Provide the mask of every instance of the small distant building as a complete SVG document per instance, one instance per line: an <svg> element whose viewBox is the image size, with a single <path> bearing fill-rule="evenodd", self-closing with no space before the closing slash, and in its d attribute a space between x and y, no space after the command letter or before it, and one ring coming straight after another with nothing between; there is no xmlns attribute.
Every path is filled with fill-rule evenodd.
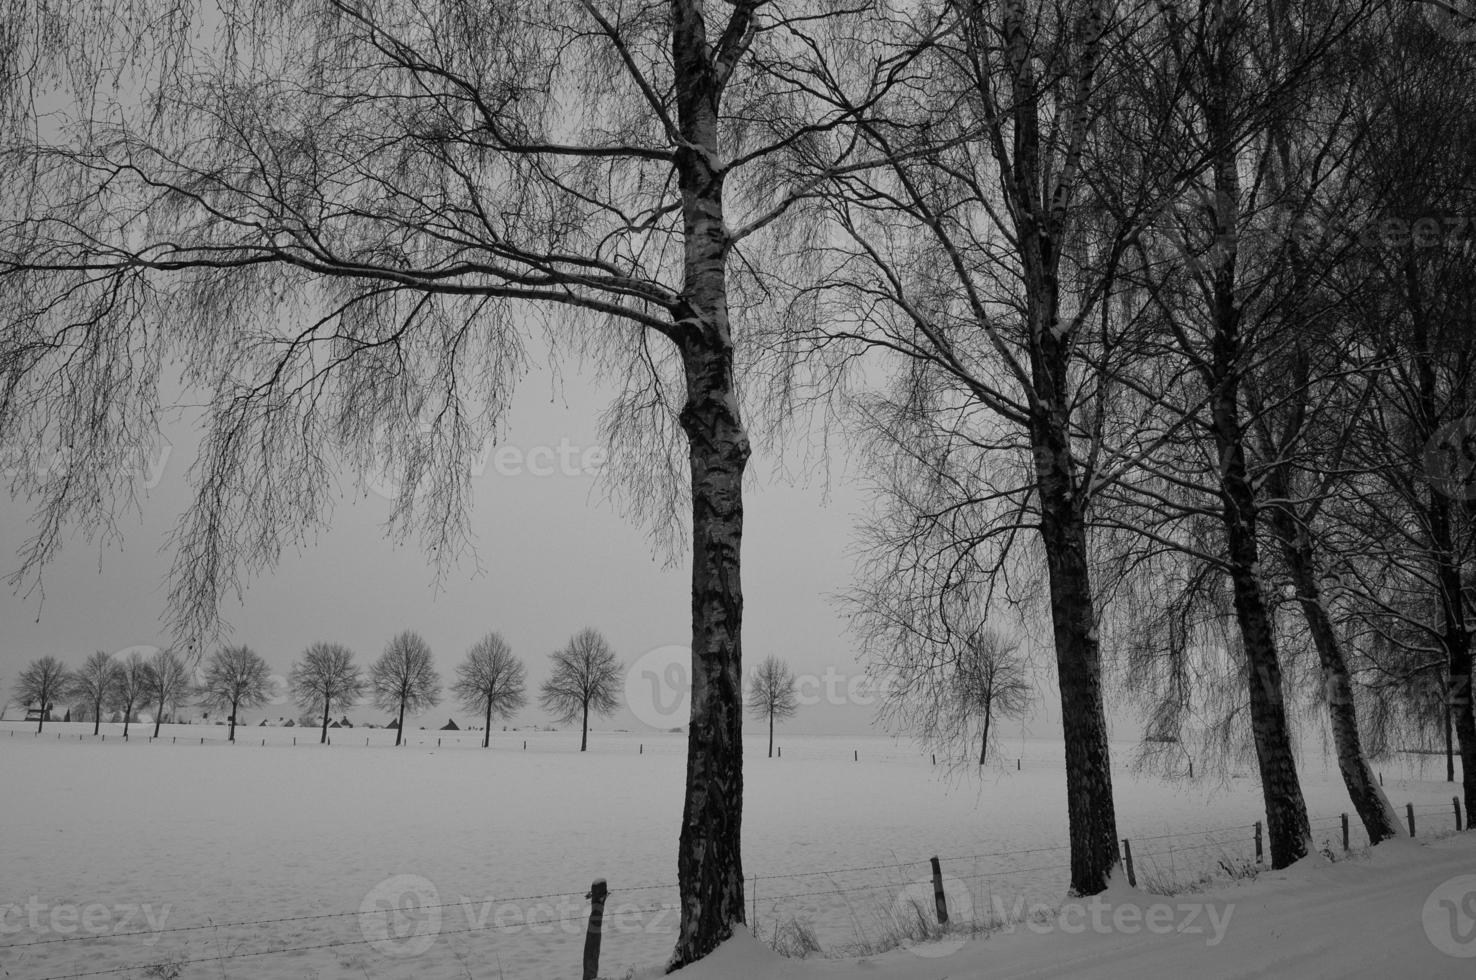
<svg viewBox="0 0 1476 980"><path fill-rule="evenodd" d="M448 722L439 730L446 731L459 731L460 729L454 721L453 719L448 719Z"/></svg>
<svg viewBox="0 0 1476 980"><path fill-rule="evenodd" d="M391 719L385 727L388 729L399 729L399 724L397 719Z"/></svg>
<svg viewBox="0 0 1476 980"><path fill-rule="evenodd" d="M29 722L34 721L53 721L52 712L52 706L45 706L45 708L27 706L26 710L25 721Z"/></svg>

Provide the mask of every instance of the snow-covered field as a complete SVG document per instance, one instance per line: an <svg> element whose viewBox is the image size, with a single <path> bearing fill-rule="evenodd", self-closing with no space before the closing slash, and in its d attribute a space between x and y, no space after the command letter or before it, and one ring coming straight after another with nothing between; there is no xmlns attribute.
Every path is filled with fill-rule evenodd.
<svg viewBox="0 0 1476 980"><path fill-rule="evenodd" d="M686 741L677 735L594 732L589 753L577 753L578 733L496 732L487 751L476 733L407 732L411 745L394 750L392 731L338 730L327 748L303 729L242 728L233 747L218 727L165 726L158 741L138 726L125 744L110 725L102 742L80 723L51 725L37 738L23 722L0 722L0 775L5 811L0 847L0 976L32 980L134 969L119 975L194 978L546 978L574 976L580 963L590 881L609 880L601 974L614 977L661 963L671 951L676 850ZM744 858L757 929L764 935L791 918L811 925L827 950L876 933L880 917L928 875L928 857L940 855L952 903L986 915L1001 902L1061 901L1066 883L1064 790L1059 741L1010 742L1007 763L975 776L950 775L909 744L878 737L785 737L782 758L767 759L757 734L746 745ZM1170 780L1134 775L1123 766L1115 775L1120 833L1132 839L1138 874L1191 879L1226 858L1249 858L1260 802L1253 778ZM1385 765L1386 791L1397 807L1416 803L1420 834L1449 831L1454 819L1438 759ZM1332 762L1315 754L1303 762L1305 788L1318 839L1339 847L1338 813L1349 809ZM428 906L411 915L388 910L406 904Z"/></svg>

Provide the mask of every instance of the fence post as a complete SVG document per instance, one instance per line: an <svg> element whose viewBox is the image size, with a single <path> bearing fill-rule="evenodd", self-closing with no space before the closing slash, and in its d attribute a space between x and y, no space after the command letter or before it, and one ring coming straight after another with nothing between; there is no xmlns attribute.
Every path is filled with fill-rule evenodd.
<svg viewBox="0 0 1476 980"><path fill-rule="evenodd" d="M853 750L853 761L859 761L859 750Z"/></svg>
<svg viewBox="0 0 1476 980"><path fill-rule="evenodd" d="M1412 802L1406 804L1406 810L1410 837L1413 838L1416 836L1416 827L1414 811Z"/></svg>
<svg viewBox="0 0 1476 980"><path fill-rule="evenodd" d="M934 855L931 859L935 904L939 925L946 926L949 920L945 893L943 886L940 862L938 857Z"/></svg>
<svg viewBox="0 0 1476 980"><path fill-rule="evenodd" d="M1462 812L1459 797L1453 797L1452 800L1455 817L1455 828L1458 833L1463 830Z"/></svg>
<svg viewBox="0 0 1476 980"><path fill-rule="evenodd" d="M1021 759L1017 757L1017 771L1021 771L1022 766L1021 765Z"/></svg>
<svg viewBox="0 0 1476 980"><path fill-rule="evenodd" d="M1345 852L1350 849L1349 824L1349 819L1347 813L1341 813L1341 819L1342 839Z"/></svg>
<svg viewBox="0 0 1476 980"><path fill-rule="evenodd" d="M590 891L586 896L591 902L591 907L585 942L583 965L583 980L596 980L598 975L603 911L608 892L606 881L601 878L594 880Z"/></svg>
<svg viewBox="0 0 1476 980"><path fill-rule="evenodd" d="M1262 822L1256 821L1254 827L1254 832L1256 863L1263 863L1263 851Z"/></svg>
<svg viewBox="0 0 1476 980"><path fill-rule="evenodd" d="M1122 841L1124 862L1128 880L1130 887L1136 887L1136 879L1131 849L1130 840L1125 838Z"/></svg>

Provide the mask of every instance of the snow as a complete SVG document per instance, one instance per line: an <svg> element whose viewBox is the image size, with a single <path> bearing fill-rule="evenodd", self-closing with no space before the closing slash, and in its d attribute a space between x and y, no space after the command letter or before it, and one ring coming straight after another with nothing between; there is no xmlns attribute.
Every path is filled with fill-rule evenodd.
<svg viewBox="0 0 1476 980"><path fill-rule="evenodd" d="M411 745L392 749L393 730L332 731L334 746L317 746L315 730L243 727L232 747L219 726L165 726L162 739L91 738L89 724L50 724L39 738L23 723L0 723L0 786L6 787L7 823L0 840L0 977L41 978L158 963L180 963L179 978L514 978L534 980L573 975L582 956L590 882L610 882L601 961L605 977L649 969L668 958L675 931L675 845L680 817L685 741L680 735L591 732L591 752L577 753L578 733L493 732L491 749L480 749L480 733L407 732ZM746 743L744 859L761 934L792 918L810 926L829 952L874 935L890 909L912 897L931 902L928 857L941 856L950 908L980 916L1058 906L1066 892L1065 812L1059 741L1012 743L1008 763L977 776L951 776L910 745L876 737L782 737L783 758L764 759L764 735ZM1220 860L1249 860L1261 804L1253 778L1165 780L1115 771L1120 835L1133 838L1138 880L1197 878ZM988 948L991 976L999 949L1068 950L1084 940L1062 930L1038 936L1026 924L1009 933L850 961L770 961L778 976L841 976L931 962L934 973L874 973L879 977L974 975L948 965ZM1389 766L1386 789L1402 818L1404 801L1416 802L1421 836L1450 828L1452 787L1409 767ZM1244 887L1255 896L1280 879L1292 891L1309 875L1404 874L1384 854L1471 860L1467 852L1396 842L1373 861L1300 866ZM1337 814L1349 809L1332 759L1304 759L1303 777L1319 846L1337 839ZM1238 902L1223 944L1237 941L1248 900ZM1142 899L1119 880L1108 895L1120 904ZM721 957L763 955L739 942Z"/></svg>
<svg viewBox="0 0 1476 980"><path fill-rule="evenodd" d="M1253 881L1200 894L1159 897L1116 885L1099 900L1068 902L1054 919L968 943L944 957L918 956L916 948L852 960L784 960L748 934L736 936L708 958L671 976L686 980L811 980L862 976L872 980L933 980L986 976L993 980L1090 977L1094 980L1193 977L1197 980L1244 980L1261 976L1305 980L1385 980L1389 977L1467 978L1476 966L1476 836L1470 833L1432 843L1394 841L1347 861L1308 860L1284 871L1264 873ZM1465 903L1457 913L1441 901Z"/></svg>

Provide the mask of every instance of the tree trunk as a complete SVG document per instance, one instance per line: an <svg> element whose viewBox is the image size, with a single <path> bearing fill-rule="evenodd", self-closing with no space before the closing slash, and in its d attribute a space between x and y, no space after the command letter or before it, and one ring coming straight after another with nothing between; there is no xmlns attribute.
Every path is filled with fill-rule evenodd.
<svg viewBox="0 0 1476 980"><path fill-rule="evenodd" d="M1238 312L1222 301L1215 313L1214 367L1216 378L1212 415L1219 457L1221 508L1235 609L1247 661L1250 716L1264 799L1273 868L1284 868L1309 853L1310 827L1297 773L1285 709L1282 678L1274 634L1261 584L1257 535L1258 514L1253 489L1245 467L1244 440L1238 405L1240 378L1236 364Z"/></svg>
<svg viewBox="0 0 1476 980"><path fill-rule="evenodd" d="M686 794L678 858L681 916L673 969L700 959L732 934L733 926L744 922L744 892L740 849L742 805L741 590L739 571L743 513L740 484L749 454L748 438L739 419L733 387L731 344L687 356L688 396L680 419L689 441L693 494L692 614L693 622L691 715L688 744Z"/></svg>
<svg viewBox="0 0 1476 980"><path fill-rule="evenodd" d="M229 720L228 741L233 744L237 722L238 700L232 702L231 709L231 716Z"/></svg>
<svg viewBox="0 0 1476 980"><path fill-rule="evenodd" d="M1455 781L1453 730L1453 714L1450 697L1449 674L1444 679L1442 695L1442 725L1445 751L1446 771L1446 781L1451 783Z"/></svg>
<svg viewBox="0 0 1476 980"><path fill-rule="evenodd" d="M773 744L774 722L774 712L771 706L768 718L768 728L769 732L768 747L768 757L773 758Z"/></svg>
<svg viewBox="0 0 1476 980"><path fill-rule="evenodd" d="M671 35L676 119L681 138L675 147L676 182L680 191L684 241L683 282L669 335L681 354L687 388L679 422L688 441L692 515L692 682L684 806L678 849L679 921L677 942L667 970L676 970L703 957L732 935L734 926L745 921L741 844L742 792L742 697L740 556L743 518L742 479L751 449L741 420L734 375L734 349L727 304L726 264L730 243L724 215L722 162L727 151L719 142L719 108L728 69L720 59L737 59L751 27L752 8L737 4L714 49L699 0L671 0Z"/></svg>
<svg viewBox="0 0 1476 980"><path fill-rule="evenodd" d="M1042 527L1046 536L1053 622L1065 744L1068 817L1071 848L1071 892L1082 897L1105 891L1118 858L1113 789L1100 672L1100 657L1093 596L1086 556L1085 529L1079 517L1057 503L1043 507Z"/></svg>
<svg viewBox="0 0 1476 980"><path fill-rule="evenodd" d="M327 740L327 734L331 704L331 699L325 697L325 702L321 729L320 734L320 744L326 744ZM400 726L403 727L402 721Z"/></svg>
<svg viewBox="0 0 1476 980"><path fill-rule="evenodd" d="M101 712L103 709L101 700L94 702L94 736L98 735L100 730Z"/></svg>
<svg viewBox="0 0 1476 980"><path fill-rule="evenodd" d="M1298 602L1318 653L1325 686L1324 692L1340 770L1347 791L1372 845L1400 835L1398 817L1378 784L1362 747L1352 684L1340 641L1323 601L1317 577L1311 540L1305 527L1299 525L1292 513L1281 506L1268 512L1268 519L1294 583ZM1271 492L1280 500L1291 500L1288 483L1278 468L1270 476Z"/></svg>
<svg viewBox="0 0 1476 980"><path fill-rule="evenodd" d="M1431 532L1443 622L1442 638L1447 654L1448 705L1454 723L1455 737L1461 759L1464 802L1467 813L1476 812L1476 719L1473 715L1472 690L1472 637L1465 618L1459 568L1455 554L1449 501L1433 487L1429 491L1427 517Z"/></svg>
<svg viewBox="0 0 1476 980"><path fill-rule="evenodd" d="M124 708L124 722L123 737L126 741L128 735L131 716L132 703L131 702Z"/></svg>
<svg viewBox="0 0 1476 980"><path fill-rule="evenodd" d="M158 705L153 735L154 739L159 737L165 705L162 698Z"/></svg>
<svg viewBox="0 0 1476 980"><path fill-rule="evenodd" d="M588 717L589 713L587 699L583 704L582 715L582 730L580 751L584 753L587 749Z"/></svg>
<svg viewBox="0 0 1476 980"><path fill-rule="evenodd" d="M490 741L490 726L492 718L492 702L489 696L487 704L484 731L483 749L489 747Z"/></svg>
<svg viewBox="0 0 1476 980"><path fill-rule="evenodd" d="M397 720L396 738L395 745L398 748L401 744L403 736L404 718L404 700L401 698Z"/></svg>
<svg viewBox="0 0 1476 980"><path fill-rule="evenodd" d="M983 731L981 741L981 750L979 760L979 766L986 765L990 725L992 712L991 705L986 704L984 715Z"/></svg>

